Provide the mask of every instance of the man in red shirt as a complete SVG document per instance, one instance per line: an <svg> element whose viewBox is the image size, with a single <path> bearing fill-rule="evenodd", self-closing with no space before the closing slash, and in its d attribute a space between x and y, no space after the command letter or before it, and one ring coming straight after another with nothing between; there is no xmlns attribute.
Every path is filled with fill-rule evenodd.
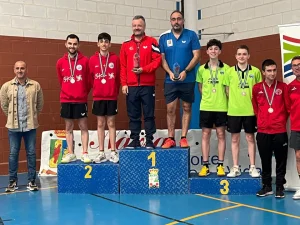
<svg viewBox="0 0 300 225"><path fill-rule="evenodd" d="M293 74L297 77L288 85L289 98L290 102L290 118L291 126L290 147L295 150L297 166L298 173L300 174L300 120L299 116L300 108L300 56L296 56L291 60ZM294 194L293 199L297 200L300 199L300 189Z"/></svg>
<svg viewBox="0 0 300 225"><path fill-rule="evenodd" d="M99 50L90 58L89 63L89 69L92 77L93 97L94 102L93 103L92 113L97 116L97 129L99 145L99 153L94 160L95 163L99 163L107 161L104 151L105 128L106 122L109 130L109 136L111 152L109 159L110 162L116 163L119 161L119 157L115 147L116 137L115 116L118 112L117 107L117 100L119 92L120 82L120 61L118 56L114 53L109 51L111 44L111 36L107 33L100 33L98 36L98 44Z"/></svg>
<svg viewBox="0 0 300 225"><path fill-rule="evenodd" d="M60 95L61 109L60 116L65 119L66 129L66 137L68 148L68 153L64 155L61 161L63 163L67 163L77 160L74 152L74 148L73 144L74 138L73 134L74 120L78 118L78 124L81 131L81 137L83 150L81 160L85 163L90 163L91 161L88 155L88 142L89 138L87 122L87 100L90 89L89 69L88 64L88 58L78 51L79 45L79 40L78 36L74 34L71 34L67 36L65 45L68 51L64 56L57 61L56 67L58 78L61 88Z"/></svg>
<svg viewBox="0 0 300 225"><path fill-rule="evenodd" d="M262 64L262 70L265 80L254 85L252 92L252 102L254 111L257 118L257 127L258 129L256 137L258 149L261 158L262 170L262 179L263 187L256 195L261 197L273 194L271 183L272 179L271 175L272 171L272 156L274 151L276 162L276 198L284 198L284 188L283 186L286 182L285 178L286 170L288 146L288 139L286 127L286 124L288 116L288 98L287 85L284 83L276 80L277 70L277 64L271 59L267 59Z"/></svg>
<svg viewBox="0 0 300 225"><path fill-rule="evenodd" d="M152 149L154 148L153 139L153 135L156 131L154 111L155 109L155 72L161 64L161 56L157 41L156 39L145 34L145 28L146 24L143 16L138 15L133 18L132 25L133 34L130 39L126 41L122 44L120 52L121 72L121 82L123 95L126 94L127 112L130 120L129 123L129 128L131 132L130 137L132 141L126 148L133 148L140 147L139 135L141 130L141 123L142 111L143 109L144 123L146 134L146 148Z"/></svg>

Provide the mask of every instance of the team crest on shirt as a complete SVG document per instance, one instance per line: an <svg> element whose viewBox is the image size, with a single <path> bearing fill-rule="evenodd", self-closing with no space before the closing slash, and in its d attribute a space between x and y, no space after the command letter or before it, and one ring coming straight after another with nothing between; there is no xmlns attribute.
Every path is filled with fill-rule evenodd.
<svg viewBox="0 0 300 225"><path fill-rule="evenodd" d="M275 91L276 95L281 95L282 94L282 90L280 89L276 89L276 93Z"/></svg>
<svg viewBox="0 0 300 225"><path fill-rule="evenodd" d="M114 67L114 63L112 62L109 63L109 68L113 69Z"/></svg>
<svg viewBox="0 0 300 225"><path fill-rule="evenodd" d="M81 69L82 71L82 65L78 65L77 64L76 69L80 71Z"/></svg>
<svg viewBox="0 0 300 225"><path fill-rule="evenodd" d="M221 75L224 75L224 71L222 69L220 72Z"/></svg>
<svg viewBox="0 0 300 225"><path fill-rule="evenodd" d="M81 81L82 79L82 75L77 75L76 77L77 81Z"/></svg>
<svg viewBox="0 0 300 225"><path fill-rule="evenodd" d="M167 40L167 45L168 47L173 46L173 44L172 39L168 39L170 40Z"/></svg>
<svg viewBox="0 0 300 225"><path fill-rule="evenodd" d="M249 76L250 78L254 78L254 74L250 74Z"/></svg>
<svg viewBox="0 0 300 225"><path fill-rule="evenodd" d="M108 73L109 79L114 79L115 77L114 78L114 73Z"/></svg>
<svg viewBox="0 0 300 225"><path fill-rule="evenodd" d="M132 45L129 49L129 50L133 50L133 49Z"/></svg>

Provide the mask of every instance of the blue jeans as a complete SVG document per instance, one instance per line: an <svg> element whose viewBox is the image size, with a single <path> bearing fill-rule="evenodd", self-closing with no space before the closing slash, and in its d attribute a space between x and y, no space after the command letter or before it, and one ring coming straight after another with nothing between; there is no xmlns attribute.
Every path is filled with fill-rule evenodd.
<svg viewBox="0 0 300 225"><path fill-rule="evenodd" d="M25 146L27 159L28 177L28 181L32 181L36 179L36 129L32 129L32 130L25 132L14 132L9 130L8 132L9 136L10 152L9 157L9 179L17 181L17 176L19 159L19 155L22 137L24 140Z"/></svg>

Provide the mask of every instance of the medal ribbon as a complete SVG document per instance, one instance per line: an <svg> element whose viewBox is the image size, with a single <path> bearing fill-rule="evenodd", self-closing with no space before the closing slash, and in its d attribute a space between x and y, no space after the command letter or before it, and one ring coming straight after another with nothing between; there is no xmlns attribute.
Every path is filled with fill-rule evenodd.
<svg viewBox="0 0 300 225"><path fill-rule="evenodd" d="M77 63L78 58L78 54L76 54L74 65L73 70L72 69L71 62L70 58L71 58L69 54L68 56L68 60L71 73L71 78L74 78L75 71Z"/></svg>
<svg viewBox="0 0 300 225"><path fill-rule="evenodd" d="M241 77L240 71L237 65L236 64L236 69L238 76L241 88L244 89L246 84L247 84L247 79L249 71L249 64L247 67L246 74L244 78L244 81L242 81L242 75Z"/></svg>
<svg viewBox="0 0 300 225"><path fill-rule="evenodd" d="M216 69L215 77L213 77L213 73L210 65L209 64L209 68L211 79L213 86L214 88L217 80L218 74L219 63L218 62Z"/></svg>
<svg viewBox="0 0 300 225"><path fill-rule="evenodd" d="M272 95L272 96L270 101L268 94L266 90L266 88L264 84L263 82L263 87L265 95L267 99L269 105L271 108L271 106L273 102L277 86L277 79L275 85Z"/></svg>
<svg viewBox="0 0 300 225"><path fill-rule="evenodd" d="M109 54L110 53L107 54L106 61L105 70L103 71L102 59L100 58L102 58L100 52L99 55L99 59L101 71L101 75L104 77L105 74L106 76L106 71L108 66Z"/></svg>

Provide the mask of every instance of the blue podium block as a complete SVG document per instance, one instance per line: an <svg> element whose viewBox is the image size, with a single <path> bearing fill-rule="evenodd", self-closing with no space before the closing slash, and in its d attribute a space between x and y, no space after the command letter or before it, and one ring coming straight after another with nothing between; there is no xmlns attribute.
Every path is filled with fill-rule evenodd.
<svg viewBox="0 0 300 225"><path fill-rule="evenodd" d="M188 194L189 188L189 149L178 148L166 149L157 148L153 150L149 150L145 148L137 148L139 149L130 150L124 149L119 152L120 160L120 193L123 194Z"/></svg>
<svg viewBox="0 0 300 225"><path fill-rule="evenodd" d="M199 194L218 195L222 194L223 195L247 195L254 194L261 189L261 178L252 178L248 173L244 173L240 176L235 178L230 178L225 176L223 177L218 177L215 172L206 177L200 177L195 173L190 174L190 194Z"/></svg>
<svg viewBox="0 0 300 225"><path fill-rule="evenodd" d="M110 162L106 162L99 164L85 164L78 160L76 162L72 162L68 164L58 164L58 193L77 193L110 194L119 194L119 165Z"/></svg>

